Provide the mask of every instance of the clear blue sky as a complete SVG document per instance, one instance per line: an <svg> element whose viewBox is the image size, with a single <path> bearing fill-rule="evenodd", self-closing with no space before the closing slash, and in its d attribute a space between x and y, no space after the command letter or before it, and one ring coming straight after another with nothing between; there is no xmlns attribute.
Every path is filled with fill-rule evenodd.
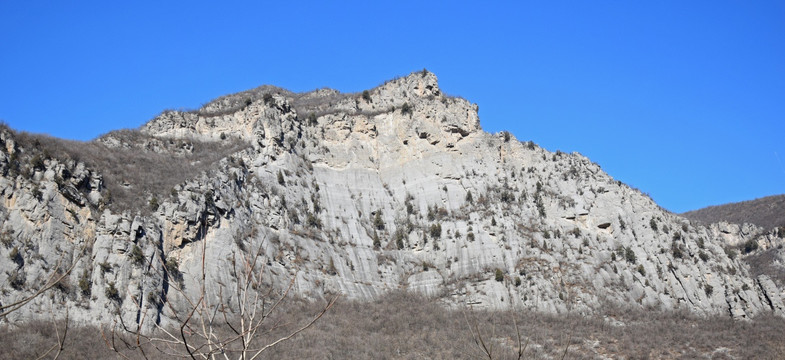
<svg viewBox="0 0 785 360"><path fill-rule="evenodd" d="M4 1L0 3L0 118L17 129L86 141L112 129L137 127L167 108L195 108L215 97L269 83L299 92L325 87L351 92L373 87L388 79L426 68L438 74L442 90L479 104L482 127L487 131L510 130L519 140L532 140L549 150L578 151L598 163L614 177L651 194L664 207L675 212L785 192L785 1L641 1L433 2L363 2L209 2L84 2Z"/></svg>

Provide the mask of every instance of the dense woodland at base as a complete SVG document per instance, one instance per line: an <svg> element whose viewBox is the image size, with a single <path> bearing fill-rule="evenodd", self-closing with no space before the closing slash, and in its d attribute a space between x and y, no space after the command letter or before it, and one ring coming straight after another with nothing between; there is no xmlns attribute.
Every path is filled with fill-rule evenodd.
<svg viewBox="0 0 785 360"><path fill-rule="evenodd" d="M489 358L482 348L483 342L494 359L518 359L518 349L523 347L522 358L640 358L775 359L785 353L785 323L781 318L763 315L751 321L734 321L726 317L703 318L683 312L664 312L615 308L609 307L600 315L549 315L527 311L482 311L469 308L446 310L438 301L396 291L375 302L356 302L342 299L311 328L263 353L262 358L279 359L423 359L468 359ZM0 358L7 359L37 358L58 342L54 323L39 322L16 328L4 326L0 331ZM142 352L115 339L117 354L109 348L103 336L110 340L108 328L82 327L71 324L61 358L144 358ZM270 323L283 325L260 338L257 346L264 345L308 321L325 304L289 299ZM148 345L144 353L150 358L179 358L165 355ZM57 323L58 330L61 337L65 324ZM183 349L174 349L179 356L187 356ZM134 343L133 337L125 335L129 345ZM239 358L240 354L227 354L232 358Z"/></svg>

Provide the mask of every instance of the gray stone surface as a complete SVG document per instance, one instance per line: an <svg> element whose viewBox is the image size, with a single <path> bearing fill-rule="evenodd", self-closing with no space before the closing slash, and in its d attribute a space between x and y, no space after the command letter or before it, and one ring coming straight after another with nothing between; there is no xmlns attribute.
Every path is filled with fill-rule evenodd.
<svg viewBox="0 0 785 360"><path fill-rule="evenodd" d="M142 127L141 131L161 138L193 138L210 141L243 140L253 146L234 154L199 176L182 180L152 213L141 211L114 212L101 206L105 193L102 176L83 163L67 164L54 158L28 176L9 172L14 155L21 151L10 132L0 132L0 164L5 174L0 181L3 244L0 248L0 302L7 305L41 288L49 275L77 262L66 283L45 293L4 320L15 321L59 315L68 306L71 318L84 323L107 323L121 316L127 324L146 318L165 323L188 305L184 297L198 298L204 276L208 301L216 302L237 286L237 269L260 253L255 269L264 269L266 282L281 290L295 277L294 292L311 299L339 293L354 299L371 300L393 289L408 289L442 299L447 307L470 303L475 307L532 309L547 312L596 312L610 302L655 309L684 309L701 314L722 314L742 319L767 311L783 316L783 286L765 275L753 276L743 254L730 258L725 248L739 248L752 239L760 246L756 252L782 247L784 239L751 225L715 224L703 227L664 210L643 193L617 181L581 154L553 153L504 133L492 134L481 131L476 104L442 94L434 74L420 71L369 90L370 102L358 94L341 94L327 89L300 95L269 87L221 98L197 112L165 112ZM177 262L183 285L163 269L172 259ZM110 148L124 145L111 137L100 139ZM63 169L77 169L60 185ZM81 291L80 281L89 281L90 294ZM9 256L15 247L23 260ZM496 268L504 275L497 282Z"/></svg>

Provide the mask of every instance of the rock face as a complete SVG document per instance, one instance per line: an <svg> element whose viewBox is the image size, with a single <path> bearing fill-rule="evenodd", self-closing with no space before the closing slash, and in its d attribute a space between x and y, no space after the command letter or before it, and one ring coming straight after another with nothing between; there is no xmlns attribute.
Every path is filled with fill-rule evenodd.
<svg viewBox="0 0 785 360"><path fill-rule="evenodd" d="M597 311L610 303L658 309L684 309L701 314L723 314L740 319L764 312L785 315L782 279L767 273L754 273L745 259L767 251L782 251L784 233L724 223L703 226L663 210L648 197L614 179L581 154L550 153L531 142L519 142L510 133L491 134L481 131L476 105L441 93L435 75L423 70L359 94L343 94L327 89L299 95L269 86L223 97L194 112L167 111L143 126L138 135L156 139L155 146L139 147L150 154L176 156L189 146L166 147L174 141L248 143L198 173L178 180L171 189L133 188L148 207L121 210L112 201L101 172L86 161L45 151L43 144L23 146L10 129L0 132L1 195L0 302L6 307L44 287L51 275L66 274L61 282L4 319L11 322L60 315L67 306L71 318L82 322L105 323L121 319L128 324L177 322L176 313L189 305L185 298L198 298L203 288L207 299L230 301L243 269L264 269L265 283L280 290L292 283L295 292L310 299L338 293L350 298L371 300L393 289L408 289L441 298L448 307L469 303L476 307L532 309L552 313ZM124 147L123 143L109 136L93 141L108 153ZM165 168L150 177L170 177Z"/></svg>

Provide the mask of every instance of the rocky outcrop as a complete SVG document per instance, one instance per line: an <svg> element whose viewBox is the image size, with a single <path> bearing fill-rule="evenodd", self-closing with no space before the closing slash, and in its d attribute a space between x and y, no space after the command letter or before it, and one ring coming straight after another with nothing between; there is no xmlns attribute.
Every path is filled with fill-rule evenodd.
<svg viewBox="0 0 785 360"><path fill-rule="evenodd" d="M10 304L44 286L49 274L70 270L62 283L6 318L8 322L47 316L68 306L72 318L85 322L104 322L120 318L126 324L176 322L176 313L204 288L208 299L218 301L235 289L242 269L263 270L268 286L285 289L293 278L296 293L313 299L337 292L354 299L373 299L392 289L405 288L443 299L447 306L469 303L476 307L535 309L546 312L595 312L612 303L659 309L685 309L702 314L724 314L740 319L764 312L784 315L782 285L765 275L753 275L744 259L758 252L783 247L781 235L755 227L725 224L699 225L662 209L648 197L609 176L583 155L548 152L531 142L520 142L509 133L491 134L481 131L476 104L442 94L435 75L423 70L359 94L342 94L327 89L299 95L269 86L220 99L195 112L166 111L139 130L161 142L145 140L154 154L176 153L182 147L166 147L175 139L249 143L199 174L181 180L164 194L138 189L150 207L118 210L109 205L102 176L77 159L65 161L52 154L33 159L42 149L19 147L11 130L2 131L0 193L3 197L0 260L1 303ZM107 136L95 142L109 151L124 146L122 141Z"/></svg>

